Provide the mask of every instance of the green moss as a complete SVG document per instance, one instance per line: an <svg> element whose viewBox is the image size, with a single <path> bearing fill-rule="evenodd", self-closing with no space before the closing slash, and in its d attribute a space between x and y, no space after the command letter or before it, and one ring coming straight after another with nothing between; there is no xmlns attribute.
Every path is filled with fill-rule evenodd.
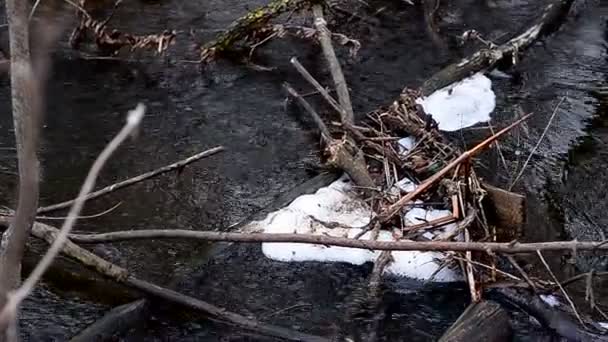
<svg viewBox="0 0 608 342"><path fill-rule="evenodd" d="M262 28L267 25L270 20L288 11L294 11L302 9L305 5L311 2L310 0L273 0L268 4L253 10L235 21L227 30L222 33L214 40L204 45L201 49L201 61L205 62L211 60L218 53L228 49L241 40L245 39L257 30Z"/></svg>

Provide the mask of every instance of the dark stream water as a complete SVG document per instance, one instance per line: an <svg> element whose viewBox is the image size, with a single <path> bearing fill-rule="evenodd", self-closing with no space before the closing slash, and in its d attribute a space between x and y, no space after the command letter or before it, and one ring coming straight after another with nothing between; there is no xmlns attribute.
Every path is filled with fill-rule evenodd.
<svg viewBox="0 0 608 342"><path fill-rule="evenodd" d="M317 137L309 123L302 121L298 110L285 104L281 83L287 80L303 91L310 91L288 64L289 57L296 56L325 84L329 84L318 49L309 42L290 39L270 43L259 50L255 62L277 69L267 73L223 60L200 72L188 33L192 29L197 41L206 41L240 15L266 1L217 0L196 2L168 1L159 2L125 1L111 24L123 30L142 33L158 32L166 28L181 30L177 43L163 59L132 56L130 60L92 60L70 50L65 43L58 47L52 72L42 144L42 205L73 198L93 159L122 124L126 111L142 100L149 108L139 137L122 148L104 170L98 185L106 185L172 162L217 145L224 145L228 151L189 166L180 175L168 174L87 204L86 213L100 212L120 202L119 208L100 218L79 221L77 230L100 232L128 229L167 228L214 230L233 224L268 205L275 197L315 175L309 166L317 161ZM552 125L516 188L526 194L530 204L527 237L535 241L562 238L597 239L606 234L606 193L607 95L597 90L608 87L607 34L608 3L581 1L564 27L549 40L532 48L515 71L521 76L516 80L497 79L494 83L498 104L494 117L495 126L510 121L519 110L536 112L526 127L515 132L501 145L507 168L493 152L480 160L488 169L480 172L497 185L509 184L541 134L556 105L564 97ZM144 279L172 287L225 308L266 322L327 336L339 331L351 293L364 283L371 267L310 263L286 264L265 259L258 245L233 246L206 262L206 244L189 242L151 241L104 246L103 254ZM393 101L404 86L415 86L457 55L438 51L424 33L421 11L399 1L376 1L357 12L366 20L339 18L339 31L361 40L362 48L356 58L343 58L356 112L361 114ZM400 279L389 279L384 308L389 313L382 329L385 340L429 341L437 339L469 302L463 286L436 286ZM69 338L117 303L113 295L72 285L67 289L47 281L23 307L23 337L30 341L61 341ZM497 7L480 7L477 1L460 0L450 4L446 17L450 34L474 28L495 40L524 26L545 2L528 0L496 0ZM164 304L156 303L158 313L132 335L130 340L257 340L234 328L213 324L200 317L183 317ZM1 79L0 100L5 115L0 116L0 194L6 205L14 202L15 163L7 77ZM580 270L605 270L605 259L581 254L575 266ZM451 136L463 146L485 134L487 130L468 130ZM542 334L523 324L518 336L522 340L538 340ZM565 276L574 271L563 267Z"/></svg>

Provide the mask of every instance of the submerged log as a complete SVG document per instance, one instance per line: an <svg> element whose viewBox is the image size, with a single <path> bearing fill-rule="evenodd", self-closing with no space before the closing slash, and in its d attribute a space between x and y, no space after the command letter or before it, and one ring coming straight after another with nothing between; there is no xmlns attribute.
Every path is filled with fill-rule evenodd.
<svg viewBox="0 0 608 342"><path fill-rule="evenodd" d="M438 342L463 342L510 341L512 333L508 314L498 303L488 300L470 304L457 320L444 334Z"/></svg>
<svg viewBox="0 0 608 342"><path fill-rule="evenodd" d="M147 302L144 298L133 302L122 305L111 310L99 320L86 328L76 336L71 339L70 342L92 342L109 341L114 339L118 336L141 324L147 318Z"/></svg>
<svg viewBox="0 0 608 342"><path fill-rule="evenodd" d="M519 57L519 53L531 46L537 40L551 33L561 26L572 5L575 0L554 0L544 8L543 12L528 28L505 43L488 49L483 49L463 59L456 63L450 65L438 72L424 82L420 90L425 97L438 90L472 75L478 72L494 68L499 62L510 59L513 65Z"/></svg>
<svg viewBox="0 0 608 342"><path fill-rule="evenodd" d="M608 341L608 335L603 334L599 331L590 330L593 326L592 322L588 322L587 327L582 326L574 317L559 309L551 307L530 291L522 289L503 287L492 289L487 294L502 304L506 305L525 312L536 319L540 324L558 336L570 341L590 342L593 341Z"/></svg>

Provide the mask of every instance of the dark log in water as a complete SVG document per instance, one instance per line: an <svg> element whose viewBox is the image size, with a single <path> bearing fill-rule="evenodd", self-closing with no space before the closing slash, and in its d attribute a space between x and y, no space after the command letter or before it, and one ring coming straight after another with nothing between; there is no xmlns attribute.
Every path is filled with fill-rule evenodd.
<svg viewBox="0 0 608 342"><path fill-rule="evenodd" d="M503 61L515 62L518 58L519 53L531 46L537 40L549 34L559 28L570 9L574 0L555 0L546 6L539 18L532 23L528 28L505 43L488 49L483 49L455 63L448 66L435 74L423 83L420 90L426 97L437 90L468 77L477 72L494 68L499 62Z"/></svg>
<svg viewBox="0 0 608 342"><path fill-rule="evenodd" d="M603 335L598 331L593 331L589 329L594 325L589 323L586 328L580 324L573 315L569 315L558 308L552 308L541 300L538 296L527 290L511 288L506 287L493 289L489 292L492 298L501 303L519 310L522 310L537 320L542 325L558 336L569 341L608 341L608 335Z"/></svg>
<svg viewBox="0 0 608 342"><path fill-rule="evenodd" d="M484 300L484 301L473 303L468 307L451 327L445 333L438 342L486 342L511 341L512 332L507 312L496 302Z"/></svg>
<svg viewBox="0 0 608 342"><path fill-rule="evenodd" d="M142 323L147 318L147 302L144 298L134 302L122 305L111 310L99 320L89 326L69 341L71 342L91 342L108 341L115 338Z"/></svg>

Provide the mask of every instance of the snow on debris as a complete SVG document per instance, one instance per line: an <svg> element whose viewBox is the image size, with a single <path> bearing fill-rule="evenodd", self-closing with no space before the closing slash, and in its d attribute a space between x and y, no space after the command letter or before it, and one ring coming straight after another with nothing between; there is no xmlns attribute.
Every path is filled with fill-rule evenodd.
<svg viewBox="0 0 608 342"><path fill-rule="evenodd" d="M357 197L347 176L343 176L332 184L319 190L314 194L300 196L288 206L270 214L256 225L268 233L288 233L321 235L353 238L359 234L371 220L373 214L369 207ZM266 257L276 260L286 262L316 261L323 262L342 262L358 265L376 260L381 251L298 243L262 243L262 250ZM424 280L432 280L438 282L450 282L463 280L459 272L443 266L444 254L436 252L394 251L392 254L394 261L385 268L386 274ZM406 218L411 216L411 224L419 223L421 218L431 220L450 213L446 210L426 210L422 208L412 208L406 214ZM392 232L382 230L378 237L378 241L396 241L398 237L393 236ZM436 230L440 232L455 229L455 225L449 225L445 228ZM370 239L371 231L360 237L365 240ZM413 184L413 182L403 180L399 183Z"/></svg>
<svg viewBox="0 0 608 342"><path fill-rule="evenodd" d="M441 89L436 91L427 97L417 99L416 102L421 105L426 113L431 115L434 120L438 122L439 129L445 131L455 131L472 126L480 122L485 122L490 120L490 113L496 108L495 95L491 88L491 80L482 73L477 73L470 77Z"/></svg>

